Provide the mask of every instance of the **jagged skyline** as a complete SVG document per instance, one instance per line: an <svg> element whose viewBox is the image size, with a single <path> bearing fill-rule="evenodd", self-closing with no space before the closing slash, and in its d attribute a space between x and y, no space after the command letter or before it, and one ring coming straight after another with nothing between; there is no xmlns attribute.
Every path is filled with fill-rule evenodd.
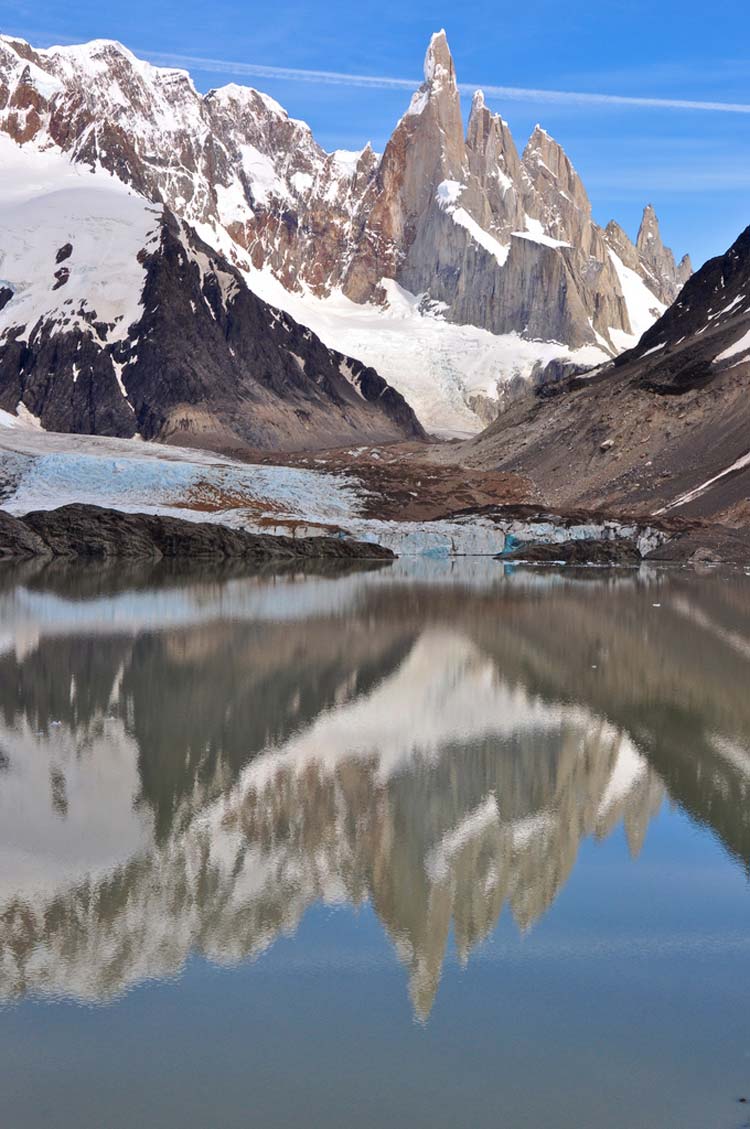
<svg viewBox="0 0 750 1129"><path fill-rule="evenodd" d="M605 229L593 219L590 197L570 155L539 125L520 151L506 122L476 94L466 128L463 123L456 68L445 31L432 35L424 58L424 80L413 94L380 157L368 145L357 153L324 151L305 124L294 120L269 96L233 84L201 96L185 72L153 67L111 40L41 51L9 37L0 39L0 93L5 90L0 126L20 147L3 158L25 178L41 176L38 159L51 144L78 163L102 167L195 227L202 239L247 275L251 290L317 333L323 342L377 370L406 399L428 431L465 434L492 420L515 381L535 381L550 362L597 365L633 345L676 295L692 269L689 257L665 247L653 208L645 208L635 244L611 217ZM149 438L171 426L161 403L155 430L140 403L118 404L133 385L143 389L141 352L118 355L124 393L110 380L111 397L125 415L109 426L112 433L130 433L137 423ZM54 387L66 404L62 413L48 401L47 385L27 384L25 406L47 426L70 427L69 399L89 404L73 370ZM11 222L6 273L15 296L1 316L8 327L19 326L29 251L14 235ZM55 307L43 285L34 302L34 343L26 368L48 371L37 350L58 334ZM376 321L368 327L363 320L386 306L402 331L404 306L430 340L425 350L399 332L400 348ZM76 286L92 311L105 301L100 294L89 294L72 261L56 279L59 301L70 302ZM45 258L78 235L69 227L44 233L36 220L34 254ZM135 278L127 295L104 316L129 329L140 286ZM14 357L5 354L3 406L14 407L19 398ZM224 427L202 417L191 424L204 434ZM133 222L132 243L145 250L140 221ZM191 385L172 389L180 402L195 396Z"/></svg>
<svg viewBox="0 0 750 1129"><path fill-rule="evenodd" d="M744 17L740 4L725 4L707 27L697 4L681 5L679 21L673 18L673 5L630 8L627 20L619 20L609 8L582 11L545 2L528 10L489 14L479 6L459 11L446 4L388 5L377 14L343 9L337 13L335 46L326 31L330 9L317 5L283 4L272 12L258 9L250 26L235 5L224 0L207 12L190 2L177 19L169 4L143 14L142 3L69 13L64 22L47 0L30 11L26 6L8 10L3 30L24 36L41 45L113 36L145 56L177 56L218 60L216 70L193 71L200 90L235 78L273 94L296 117L306 119L326 148L360 148L369 137L381 148L402 108L403 91L316 85L272 73L273 68L381 76L411 76L431 32L445 25L461 72L479 87L562 91L668 101L748 103L747 65L729 45L737 41L730 28ZM536 102L492 101L492 108L503 112L518 136L528 135L538 120L575 156L577 165L592 191L596 218L604 225L611 214L619 214L634 237L643 191L664 218L666 241L690 251L696 263L725 249L745 223L743 197L750 179L748 141L734 114L700 114L657 107L553 103L536 94ZM272 68L262 80L231 71L232 63ZM711 193L721 201L707 216Z"/></svg>

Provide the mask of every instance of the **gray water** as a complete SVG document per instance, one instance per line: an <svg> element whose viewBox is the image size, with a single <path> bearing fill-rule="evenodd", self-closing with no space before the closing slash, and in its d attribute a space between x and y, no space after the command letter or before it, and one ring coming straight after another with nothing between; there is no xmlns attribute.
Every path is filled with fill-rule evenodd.
<svg viewBox="0 0 750 1129"><path fill-rule="evenodd" d="M360 571L274 574L41 568L0 572L0 1126L4 1129L369 1127L617 1129L736 1129L747 1124L750 1066L750 577L681 571L510 570L492 561L416 562Z"/></svg>

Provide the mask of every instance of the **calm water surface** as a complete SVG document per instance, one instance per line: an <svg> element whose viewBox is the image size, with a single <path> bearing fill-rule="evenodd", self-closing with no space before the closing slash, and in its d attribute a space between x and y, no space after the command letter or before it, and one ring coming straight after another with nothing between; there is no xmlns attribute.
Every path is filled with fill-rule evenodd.
<svg viewBox="0 0 750 1129"><path fill-rule="evenodd" d="M4 1129L380 1128L735 1129L747 1124L750 1065L750 577L666 572L504 570L496 561L409 564L347 573L265 575L37 569L0 572L0 1126Z"/></svg>

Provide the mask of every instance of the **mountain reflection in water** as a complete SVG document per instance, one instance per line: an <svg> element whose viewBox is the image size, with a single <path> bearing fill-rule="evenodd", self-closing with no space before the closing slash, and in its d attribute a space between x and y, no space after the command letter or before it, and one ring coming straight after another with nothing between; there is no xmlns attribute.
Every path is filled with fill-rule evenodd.
<svg viewBox="0 0 750 1129"><path fill-rule="evenodd" d="M356 571L348 574L220 577L151 569L147 573L4 571L0 585L0 1000L36 994L106 1002L140 981L175 974L195 951L218 963L240 962L265 950L315 903L371 904L408 971L414 1012L425 1019L433 1006L451 930L462 962L492 932L505 905L521 931L530 929L563 890L584 837L603 838L622 824L634 859L665 796L711 830L740 865L750 864L750 582L744 577L696 577L680 573L504 572L495 561Z"/></svg>

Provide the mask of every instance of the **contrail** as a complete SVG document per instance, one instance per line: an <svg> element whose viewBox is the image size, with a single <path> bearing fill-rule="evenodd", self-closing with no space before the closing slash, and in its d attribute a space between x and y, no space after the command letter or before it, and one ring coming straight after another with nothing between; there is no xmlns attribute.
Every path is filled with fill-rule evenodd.
<svg viewBox="0 0 750 1129"><path fill-rule="evenodd" d="M224 73L237 76L389 90L413 90L420 85L420 80L382 76L373 76L331 71L299 69L184 55L145 52L145 56L155 64L213 73ZM476 84L460 83L458 87L462 94L471 94L480 87L487 97L516 101L567 105L624 107L750 114L750 104L617 95Z"/></svg>

